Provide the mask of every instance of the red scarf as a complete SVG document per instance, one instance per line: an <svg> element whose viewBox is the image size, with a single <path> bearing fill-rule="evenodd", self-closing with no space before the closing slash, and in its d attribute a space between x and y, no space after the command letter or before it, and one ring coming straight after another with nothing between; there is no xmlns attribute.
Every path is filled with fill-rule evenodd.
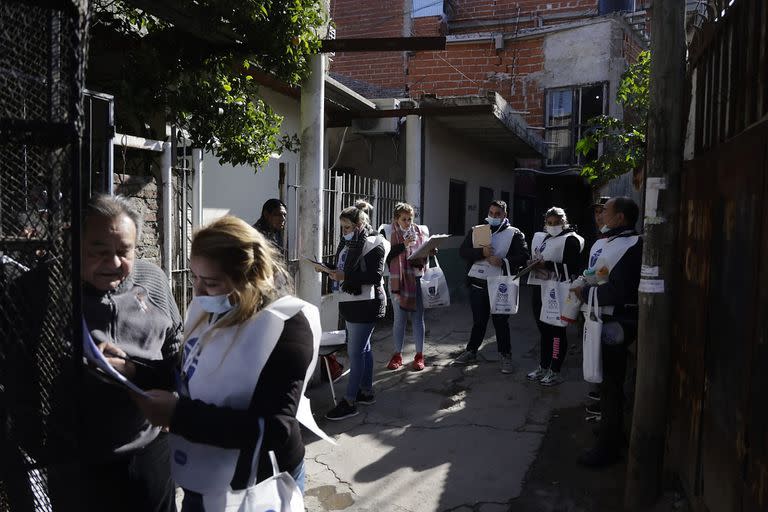
<svg viewBox="0 0 768 512"><path fill-rule="evenodd" d="M412 225L416 235L416 242L410 246L406 245L402 231L396 223L393 223L391 227L391 245L404 244L406 249L396 257L391 259L389 266L390 274L390 290L398 292L399 298L399 304L402 309L409 311L416 311L417 303L417 293L420 293L417 284L415 269L407 258L414 252L412 251L422 245L424 241L424 237L420 229L416 225Z"/></svg>

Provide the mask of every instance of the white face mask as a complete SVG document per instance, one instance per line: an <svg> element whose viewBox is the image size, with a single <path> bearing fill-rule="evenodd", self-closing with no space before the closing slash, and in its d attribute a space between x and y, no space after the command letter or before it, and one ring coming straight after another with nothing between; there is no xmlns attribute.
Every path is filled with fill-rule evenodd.
<svg viewBox="0 0 768 512"><path fill-rule="evenodd" d="M553 237L557 236L562 233L564 229L562 225L554 226L545 225L545 230L549 235Z"/></svg>
<svg viewBox="0 0 768 512"><path fill-rule="evenodd" d="M490 226L495 227L499 227L497 226L501 225L503 219L499 218L487 217L486 220Z"/></svg>
<svg viewBox="0 0 768 512"><path fill-rule="evenodd" d="M600 228L600 232L604 234L611 230L610 226L604 225Z"/></svg>
<svg viewBox="0 0 768 512"><path fill-rule="evenodd" d="M349 233L343 235L343 238L348 241L351 241L353 238L355 234L355 232L353 231Z"/></svg>
<svg viewBox="0 0 768 512"><path fill-rule="evenodd" d="M228 293L223 295L209 296L195 296L192 301L195 302L206 312L214 314L219 314L227 312L234 307L230 302Z"/></svg>

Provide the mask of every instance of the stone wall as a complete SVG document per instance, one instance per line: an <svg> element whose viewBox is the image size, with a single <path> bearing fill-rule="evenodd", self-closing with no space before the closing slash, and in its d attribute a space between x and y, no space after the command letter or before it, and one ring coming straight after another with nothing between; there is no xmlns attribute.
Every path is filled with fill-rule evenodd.
<svg viewBox="0 0 768 512"><path fill-rule="evenodd" d="M115 193L129 198L136 209L140 211L144 218L144 225L142 235L137 245L137 256L151 261L157 265L161 264L160 244L161 240L161 230L159 221L159 214L161 207L156 178L149 176L138 176L115 174L114 182Z"/></svg>

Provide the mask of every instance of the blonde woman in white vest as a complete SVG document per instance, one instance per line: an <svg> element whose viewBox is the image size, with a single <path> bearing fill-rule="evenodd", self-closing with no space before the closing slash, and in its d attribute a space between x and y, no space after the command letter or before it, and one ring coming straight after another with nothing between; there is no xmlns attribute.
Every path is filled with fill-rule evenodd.
<svg viewBox="0 0 768 512"><path fill-rule="evenodd" d="M459 249L460 256L467 262L467 281L473 318L473 324L469 341L464 352L453 361L453 365L466 365L477 361L477 352L484 339L489 318L492 319L496 335L497 348L500 355L501 372L508 375L514 371L512 362L509 323L509 315L491 315L487 281L489 277L501 275L506 267L505 259L513 275L529 258L528 247L522 232L509 224L507 217L507 203L500 200L492 200L485 222L491 227L491 246L479 248L473 248L471 229Z"/></svg>
<svg viewBox="0 0 768 512"><path fill-rule="evenodd" d="M149 398L137 398L138 405L153 424L169 428L171 434L169 444L173 480L185 490L183 512L223 512L227 491L243 489L273 475L268 452L274 450L280 470L289 472L303 491L304 480L304 448L299 421L316 431L316 424L301 413L307 403L303 396L308 376L315 366L321 331L317 307L289 295L288 278L274 246L255 229L236 217L226 216L200 229L192 240L190 266L195 295L189 307L185 324L185 341L177 394L157 390L149 391Z"/></svg>
<svg viewBox="0 0 768 512"><path fill-rule="evenodd" d="M538 367L526 375L529 380L536 381L545 386L553 386L561 383L560 371L568 350L566 328L545 323L540 320L542 306L541 291L541 278L548 279L557 275L561 276L561 280L566 280L566 267L568 275L580 275L582 263L581 255L584 249L584 239L569 225L566 213L562 208L552 206L545 214L544 231L535 233L532 242L532 259L539 261L536 269L529 275L528 284L532 285L532 309L540 334L540 361Z"/></svg>
<svg viewBox="0 0 768 512"><path fill-rule="evenodd" d="M342 235L336 254L335 262L330 265L335 269L328 274L338 284L339 312L345 322L350 370L349 379L344 396L335 407L324 416L330 420L342 420L358 414L358 404L370 405L375 402L373 387L373 354L371 348L371 337L377 320L383 317L386 307L386 299L383 286L383 271L388 242L370 226L368 213L373 207L364 201L358 201L356 205L343 209L339 218Z"/></svg>
<svg viewBox="0 0 768 512"><path fill-rule="evenodd" d="M394 353L386 367L391 370L396 370L403 366L402 354L405 338L407 320L410 316L416 353L414 357L412 369L420 372L425 366L423 351L425 331L424 310L421 293L420 282L426 260L422 259L412 260L408 259L415 249L422 245L430 233L427 227L412 223L416 211L410 204L400 202L394 207L392 224L384 226L380 232L388 239L392 247L386 258L386 264L389 271L389 290L391 294L394 317L393 330Z"/></svg>

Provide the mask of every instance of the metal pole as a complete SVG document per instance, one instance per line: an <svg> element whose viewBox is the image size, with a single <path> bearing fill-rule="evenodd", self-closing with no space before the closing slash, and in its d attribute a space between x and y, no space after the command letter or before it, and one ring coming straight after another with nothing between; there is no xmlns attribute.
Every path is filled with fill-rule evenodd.
<svg viewBox="0 0 768 512"><path fill-rule="evenodd" d="M109 195L114 195L114 144L115 130L114 107L114 99L110 99L108 102L108 121L106 167L106 190Z"/></svg>
<svg viewBox="0 0 768 512"><path fill-rule="evenodd" d="M300 264L296 286L299 297L319 307L321 299L321 277L304 258L315 259L321 257L323 230L324 133L325 57L321 53L310 58L310 77L301 89L301 137L299 206L298 211L299 221L299 238L298 243Z"/></svg>
<svg viewBox="0 0 768 512"><path fill-rule="evenodd" d="M163 236L162 259L162 266L168 278L169 287L172 289L172 250L173 228L172 199L172 146L171 142L162 142L162 148L161 171L162 189L163 193L162 198L162 220Z"/></svg>
<svg viewBox="0 0 768 512"><path fill-rule="evenodd" d="M671 361L672 330L671 325L672 309L675 303L671 290L676 268L674 259L678 233L676 227L679 209L680 181L683 152L684 119L688 117L683 115L685 75L685 2L681 1L654 2L652 13L652 53L650 89L651 102L648 130L648 159L645 202L643 266L639 290L639 320L636 391L626 481L625 508L629 510L643 510L656 502L661 493Z"/></svg>
<svg viewBox="0 0 768 512"><path fill-rule="evenodd" d="M202 149L192 149L192 159L193 177L192 220L193 228L196 229L202 225L203 193L203 156Z"/></svg>
<svg viewBox="0 0 768 512"><path fill-rule="evenodd" d="M420 223L423 217L421 200L422 160L422 120L420 116L416 115L408 115L406 118L406 201L414 207L415 213L414 223Z"/></svg>

